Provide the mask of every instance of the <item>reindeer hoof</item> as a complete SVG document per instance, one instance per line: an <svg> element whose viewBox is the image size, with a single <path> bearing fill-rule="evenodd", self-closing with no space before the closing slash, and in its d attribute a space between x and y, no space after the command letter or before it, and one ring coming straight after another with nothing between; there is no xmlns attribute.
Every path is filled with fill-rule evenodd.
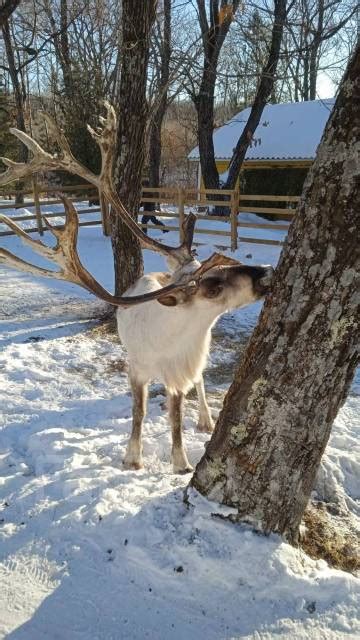
<svg viewBox="0 0 360 640"><path fill-rule="evenodd" d="M173 468L173 472L176 474L184 474L192 472L193 468L189 462L185 450L182 448L176 448L172 450L171 460Z"/></svg>
<svg viewBox="0 0 360 640"><path fill-rule="evenodd" d="M189 465L184 468L175 468L174 466L173 470L174 474L183 475L194 472L193 471L193 467L190 465Z"/></svg>
<svg viewBox="0 0 360 640"><path fill-rule="evenodd" d="M123 463L123 468L126 470L139 470L143 468L143 463L141 462L136 462L134 461L132 462L124 460Z"/></svg>
<svg viewBox="0 0 360 640"><path fill-rule="evenodd" d="M211 422L205 422L207 423L201 422L199 422L196 427L197 432L206 433L212 433L214 429L214 424L211 420Z"/></svg>

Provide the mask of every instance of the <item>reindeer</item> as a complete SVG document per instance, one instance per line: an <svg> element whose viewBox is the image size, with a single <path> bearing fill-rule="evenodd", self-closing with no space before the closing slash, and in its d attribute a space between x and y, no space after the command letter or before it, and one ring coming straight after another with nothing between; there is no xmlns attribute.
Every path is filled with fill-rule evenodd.
<svg viewBox="0 0 360 640"><path fill-rule="evenodd" d="M58 241L53 249L40 241L32 239L13 221L5 216L0 216L0 221L7 225L36 252L59 267L58 271L41 268L23 260L4 249L0 249L0 262L32 274L69 281L86 289L101 299L117 307L117 322L119 336L127 351L129 362L129 378L133 399L133 412L132 431L123 463L127 469L139 469L143 466L141 438L142 425L146 410L147 388L150 381L157 379L164 383L167 392L169 415L172 432L172 464L175 473L185 473L192 470L182 443L182 408L185 395L195 384L199 401L198 431L213 431L213 422L204 391L203 373L210 345L212 327L220 315L231 309L244 306L263 297L268 292L273 268L266 266L249 266L217 253L201 263L194 257L191 248L196 218L193 213L187 216L182 228L183 241L179 247L167 246L146 235L122 205L112 183L113 156L115 147L116 117L112 106L105 102L106 118L100 118L101 126L95 131L89 126L89 131L100 147L102 159L101 173L96 176L76 160L62 132L48 114L44 114L50 136L57 142L61 153L51 155L27 134L16 129L10 129L29 149L33 156L29 163L17 163L5 158L1 159L8 168L0 177L0 186L39 171L65 170L84 178L98 189L140 242L141 246L158 252L166 257L169 272L147 274L141 277L121 296L113 296L83 267L77 252L78 220L76 211L71 202L62 197L66 216L65 226L54 228L45 217L46 226ZM149 331L155 326L161 329L157 332Z"/></svg>

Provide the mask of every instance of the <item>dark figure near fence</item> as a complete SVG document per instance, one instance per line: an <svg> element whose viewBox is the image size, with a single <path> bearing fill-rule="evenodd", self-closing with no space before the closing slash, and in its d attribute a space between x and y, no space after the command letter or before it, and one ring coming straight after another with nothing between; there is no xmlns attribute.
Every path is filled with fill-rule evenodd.
<svg viewBox="0 0 360 640"><path fill-rule="evenodd" d="M144 214L142 217L141 223L144 225L150 221L154 224L160 226L165 226L164 223L157 219L153 212L155 211L155 203L151 202L142 202L141 204L143 207ZM143 184L144 187L149 187L149 181L144 179ZM147 233L147 227L144 227L143 230L146 235ZM169 231L164 228L163 233L167 233Z"/></svg>

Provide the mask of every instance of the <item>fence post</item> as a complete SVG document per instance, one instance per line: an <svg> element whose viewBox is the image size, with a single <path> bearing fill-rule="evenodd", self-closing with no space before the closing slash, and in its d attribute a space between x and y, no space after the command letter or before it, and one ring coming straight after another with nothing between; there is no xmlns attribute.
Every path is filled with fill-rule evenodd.
<svg viewBox="0 0 360 640"><path fill-rule="evenodd" d="M110 236L111 234L110 217L109 204L106 200L103 194L99 191L99 198L101 214L102 226L103 234L106 236Z"/></svg>
<svg viewBox="0 0 360 640"><path fill-rule="evenodd" d="M180 243L184 242L183 224L185 220L184 205L185 195L184 190L181 186L178 190L178 203L179 225L179 235Z"/></svg>
<svg viewBox="0 0 360 640"><path fill-rule="evenodd" d="M32 179L32 184L34 201L35 205L35 212L38 230L38 231L41 236L44 234L44 230L43 225L41 213L41 207L39 195L39 187L37 181L36 175L34 175Z"/></svg>
<svg viewBox="0 0 360 640"><path fill-rule="evenodd" d="M235 251L238 247L237 223L237 219L239 202L239 190L234 190L231 195L230 223L231 225L231 251Z"/></svg>

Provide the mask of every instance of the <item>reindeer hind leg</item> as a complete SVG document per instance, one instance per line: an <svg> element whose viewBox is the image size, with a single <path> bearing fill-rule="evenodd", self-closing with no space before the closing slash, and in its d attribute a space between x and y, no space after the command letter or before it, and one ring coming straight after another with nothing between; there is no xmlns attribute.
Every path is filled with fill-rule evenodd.
<svg viewBox="0 0 360 640"><path fill-rule="evenodd" d="M139 382L133 378L130 378L130 382L133 400L132 415L132 431L130 439L128 443L126 452L123 464L126 469L130 469L137 470L143 468L142 451L142 444L141 440L142 436L142 426L144 417L146 412L147 398L147 390L148 384Z"/></svg>

